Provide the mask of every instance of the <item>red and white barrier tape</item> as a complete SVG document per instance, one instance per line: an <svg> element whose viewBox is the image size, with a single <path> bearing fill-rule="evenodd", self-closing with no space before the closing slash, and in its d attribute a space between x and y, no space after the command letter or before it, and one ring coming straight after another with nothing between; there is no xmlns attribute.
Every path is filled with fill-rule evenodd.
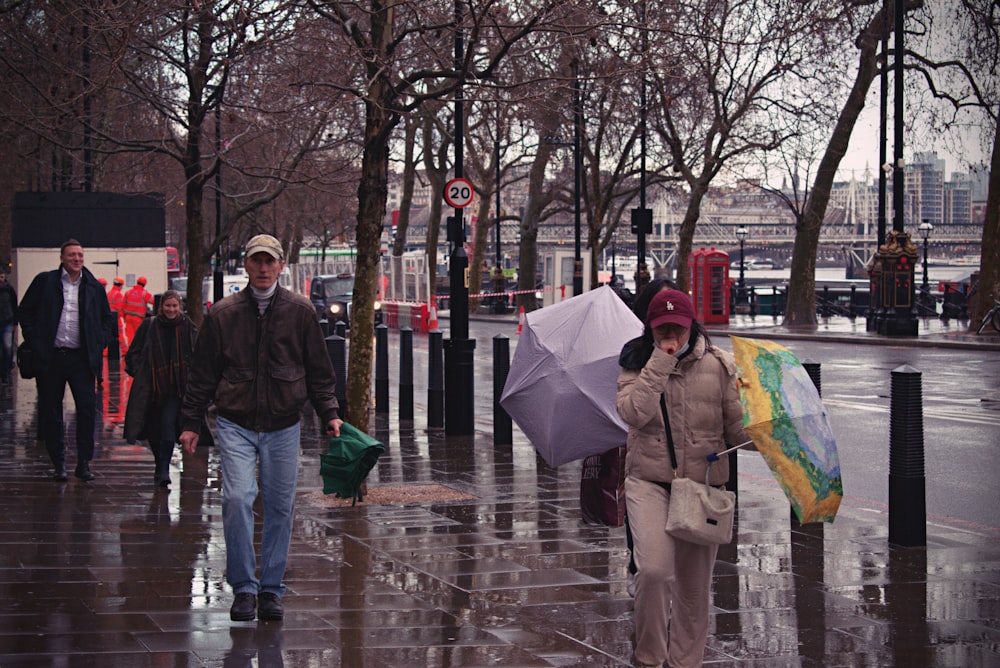
<svg viewBox="0 0 1000 668"><path fill-rule="evenodd" d="M565 297L566 285L554 286L546 287L530 290L519 290L497 293L470 293L468 298L502 297L523 294L532 294L543 291L560 290ZM449 299L450 295L435 295L436 299Z"/></svg>

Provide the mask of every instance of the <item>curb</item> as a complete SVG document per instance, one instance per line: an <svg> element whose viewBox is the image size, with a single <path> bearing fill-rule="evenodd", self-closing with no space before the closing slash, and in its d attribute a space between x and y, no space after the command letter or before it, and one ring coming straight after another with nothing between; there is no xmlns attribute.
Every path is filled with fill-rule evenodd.
<svg viewBox="0 0 1000 668"><path fill-rule="evenodd" d="M867 345L1000 351L1000 336L988 335L979 336L965 332L945 333L932 333L910 337L891 337L859 332L855 333L812 331L789 331L779 325L741 328L705 326L711 336L728 336L733 335L751 338L779 340L802 340ZM517 315L500 315L470 314L469 320L481 322L500 322L517 325ZM441 321L450 320L450 312L439 312L438 316Z"/></svg>

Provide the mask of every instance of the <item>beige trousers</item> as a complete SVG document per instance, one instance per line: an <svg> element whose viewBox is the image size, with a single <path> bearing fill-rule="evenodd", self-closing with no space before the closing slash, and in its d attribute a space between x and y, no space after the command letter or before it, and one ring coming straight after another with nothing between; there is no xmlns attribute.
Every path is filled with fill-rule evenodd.
<svg viewBox="0 0 1000 668"><path fill-rule="evenodd" d="M635 657L639 663L658 666L667 660L671 668L693 668L702 665L708 631L712 575L719 546L702 546L675 539L664 532L669 504L669 493L657 484L629 477L625 481L626 506L634 544L633 553L636 565L634 614L636 630L635 639Z"/></svg>

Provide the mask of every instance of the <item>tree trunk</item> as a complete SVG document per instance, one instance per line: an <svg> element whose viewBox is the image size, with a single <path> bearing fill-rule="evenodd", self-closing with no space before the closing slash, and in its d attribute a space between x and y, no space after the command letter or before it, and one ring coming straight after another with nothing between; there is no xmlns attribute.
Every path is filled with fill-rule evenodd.
<svg viewBox="0 0 1000 668"><path fill-rule="evenodd" d="M358 195L359 205L357 220L357 253L355 283L352 298L351 331L346 388L347 405L344 413L346 421L364 431L369 429L371 405L372 343L374 336L374 298L376 294L380 253L380 237L386 208L389 158L388 141L392 128L396 121L389 113L390 90L387 85L377 81L371 87L372 99L366 106L366 120L364 134L364 147Z"/></svg>
<svg viewBox="0 0 1000 668"><path fill-rule="evenodd" d="M694 182L689 196L688 205L679 233L679 237L675 281L680 291L689 291L687 265L693 246L693 237L700 214L700 206L708 189L707 180L699 179Z"/></svg>
<svg viewBox="0 0 1000 668"><path fill-rule="evenodd" d="M437 275L437 257L438 253L440 224L443 213L443 196L436 197L432 196L430 202L430 208L428 214L425 248L427 254L429 289L432 301L436 299ZM446 174L427 169L426 174L432 193L443 193L446 181Z"/></svg>
<svg viewBox="0 0 1000 668"><path fill-rule="evenodd" d="M820 233L838 167L847 150L852 133L878 69L877 51L884 24L884 7L871 20L857 41L861 51L855 82L845 102L817 171L801 220L797 227L793 250L787 305L784 325L796 327L813 327L817 324L816 313L815 268Z"/></svg>
<svg viewBox="0 0 1000 668"><path fill-rule="evenodd" d="M392 252L393 257L398 257L402 255L405 248L414 189L416 167L414 157L414 151L415 139L418 126L416 122L406 121L404 139L404 165L402 177L402 190L396 232Z"/></svg>
<svg viewBox="0 0 1000 668"><path fill-rule="evenodd" d="M1000 299L1000 110L998 110L998 120L991 159L991 169L988 184L988 192L984 220L981 250L980 275L976 294L972 300L970 316L970 328L975 331L988 311L993 305L992 298Z"/></svg>
<svg viewBox="0 0 1000 668"><path fill-rule="evenodd" d="M482 276L485 263L485 251L490 231L494 228L495 221L490 219L489 214L493 192L493 185L489 183L481 186L477 216L477 220L472 241L472 253L470 260L469 291L470 299L474 299L477 306L481 298L477 296L483 292L482 287ZM474 311L473 304L470 304L470 312ZM492 292L491 287L484 292Z"/></svg>
<svg viewBox="0 0 1000 668"><path fill-rule="evenodd" d="M204 316L203 293L203 280L208 275L209 255L206 251L203 211L204 183L201 171L201 153L199 144L201 129L194 119L189 117L191 122L183 162L183 167L186 179L185 200L186 237L188 253L188 277L186 301L187 315L193 322L200 326Z"/></svg>
<svg viewBox="0 0 1000 668"><path fill-rule="evenodd" d="M519 253L517 306L524 308L527 313L539 308L535 297L536 283L536 269L538 264L537 245L538 224L541 214L549 200L545 192L545 171L552 153L551 146L543 143L539 147L529 171L528 196L520 227L521 239ZM554 286L544 286L550 289Z"/></svg>

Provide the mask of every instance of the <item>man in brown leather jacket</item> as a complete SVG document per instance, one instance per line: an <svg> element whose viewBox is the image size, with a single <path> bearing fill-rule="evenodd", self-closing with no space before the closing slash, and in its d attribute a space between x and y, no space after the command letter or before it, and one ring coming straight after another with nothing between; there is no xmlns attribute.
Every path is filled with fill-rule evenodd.
<svg viewBox="0 0 1000 668"><path fill-rule="evenodd" d="M213 305L206 316L196 343L182 409L182 433L179 440L188 454L196 451L200 421L211 401L216 406L218 443L222 470L223 519L227 556L226 577L236 596L230 612L233 621L282 620L283 610L280 600L285 588L282 582L289 548L297 480L301 410L308 399L331 435L339 435L334 371L314 309L310 301L277 285L284 264L281 243L271 235L257 235L248 242L244 260L249 286ZM260 578L256 577L253 504L260 490L263 504L263 524ZM260 486L256 478L259 463Z"/></svg>

